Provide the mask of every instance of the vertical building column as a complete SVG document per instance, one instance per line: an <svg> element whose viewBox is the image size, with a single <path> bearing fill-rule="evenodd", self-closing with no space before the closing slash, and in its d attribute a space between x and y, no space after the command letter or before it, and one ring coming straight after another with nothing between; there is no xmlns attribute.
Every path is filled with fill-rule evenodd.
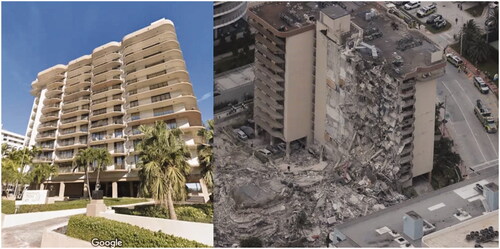
<svg viewBox="0 0 500 249"><path fill-rule="evenodd" d="M289 158L291 150L290 146L290 142L286 142L286 158Z"/></svg>
<svg viewBox="0 0 500 249"><path fill-rule="evenodd" d="M65 183L64 182L60 182L59 191L59 196L60 198L64 198L65 187Z"/></svg>
<svg viewBox="0 0 500 249"><path fill-rule="evenodd" d="M40 186L40 190L44 190L44 183L41 183Z"/></svg>
<svg viewBox="0 0 500 249"><path fill-rule="evenodd" d="M117 182L112 182L112 198L118 198L118 189Z"/></svg>
<svg viewBox="0 0 500 249"><path fill-rule="evenodd" d="M88 193L87 189L88 187L86 183L84 181L83 186L83 196L84 198L88 198Z"/></svg>
<svg viewBox="0 0 500 249"><path fill-rule="evenodd" d="M129 183L129 187L130 195L131 197L135 197L134 192L133 183L131 180Z"/></svg>
<svg viewBox="0 0 500 249"><path fill-rule="evenodd" d="M199 181L202 193L204 200L205 203L209 201L209 195L208 188L203 179L202 177Z"/></svg>

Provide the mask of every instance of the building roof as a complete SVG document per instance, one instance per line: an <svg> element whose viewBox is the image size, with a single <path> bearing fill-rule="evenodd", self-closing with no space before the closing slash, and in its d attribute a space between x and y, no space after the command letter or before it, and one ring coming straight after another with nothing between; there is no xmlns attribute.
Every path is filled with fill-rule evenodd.
<svg viewBox="0 0 500 249"><path fill-rule="evenodd" d="M428 67L436 63L431 63L431 53L437 52L442 50L434 43L417 30L410 30L404 22L386 13L386 11L382 6L375 2L366 3L355 10L351 14L351 21L362 29L365 37L370 34L372 30L377 30L383 35L370 41L365 39L365 43L376 47L380 56L386 59L390 63L394 61L397 55L401 56L403 63L399 68L401 75L412 72L419 67ZM404 50L398 49L398 44L412 44L421 44L414 47L409 46ZM371 18L366 17L375 13L375 17ZM397 24L397 29L394 29L394 24ZM439 62L444 62L443 57ZM398 53L395 56L394 52Z"/></svg>
<svg viewBox="0 0 500 249"><path fill-rule="evenodd" d="M337 247L399 247L402 245L396 241L396 238L403 237L409 243L415 247L421 247L422 240L413 240L403 233L403 217L407 212L412 211L416 212L426 221L435 226L436 231L458 224L466 220L483 215L485 209L482 202L485 198L477 192L474 188L477 182L483 185L492 182L498 183L498 171L494 168L490 168L479 176L441 189L418 197L369 215L352 220L334 227L335 230L339 231L346 236L346 239L336 244ZM467 212L471 217L456 216L459 208ZM386 230L390 232L382 232Z"/></svg>
<svg viewBox="0 0 500 249"><path fill-rule="evenodd" d="M255 77L254 74L253 64L249 64L244 66L216 75L214 80L215 82L214 87L215 85L215 90L219 91L223 91L229 89L239 86L244 85L253 81Z"/></svg>
<svg viewBox="0 0 500 249"><path fill-rule="evenodd" d="M266 2L250 8L250 12L258 17L273 28L275 32L274 33L282 32L299 31L303 29L306 31L313 27L318 14L319 8L311 8L312 5L305 2Z"/></svg>
<svg viewBox="0 0 500 249"><path fill-rule="evenodd" d="M321 10L322 12L328 16L333 19L336 19L344 16L349 14L348 12L339 6L337 5L331 5L333 6L329 6Z"/></svg>
<svg viewBox="0 0 500 249"><path fill-rule="evenodd" d="M492 226L498 232L498 210L482 215L447 228L427 235L422 238L422 242L426 247L435 248L442 248L446 247L455 248L473 248L476 243L474 240L466 240L466 235L473 231L479 231ZM494 247L498 248L498 241L494 242L480 243L479 244L484 247Z"/></svg>

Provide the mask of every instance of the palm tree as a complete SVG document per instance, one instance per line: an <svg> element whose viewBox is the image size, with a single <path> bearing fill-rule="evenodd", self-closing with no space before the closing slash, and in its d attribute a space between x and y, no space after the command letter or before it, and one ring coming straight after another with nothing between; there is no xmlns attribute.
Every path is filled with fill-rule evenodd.
<svg viewBox="0 0 500 249"><path fill-rule="evenodd" d="M159 121L152 126L146 126L142 125L140 129L144 134L142 141L138 144L138 148L140 160L138 164L139 168L139 176L141 180L140 190L144 196L150 196L161 205L168 208L171 219L177 220L177 218L172 200L183 200L186 196L186 177L190 172L191 169L187 161L190 157L190 152L181 137L182 133L181 129L168 129L163 121Z"/></svg>
<svg viewBox="0 0 500 249"><path fill-rule="evenodd" d="M93 149L94 151L95 160L97 168L97 174L95 190L99 190L99 181L100 171L103 170L104 166L108 165L112 163L112 160L111 155L107 149L100 148L98 149Z"/></svg>
<svg viewBox="0 0 500 249"><path fill-rule="evenodd" d="M472 40L468 46L466 51L470 59L477 64L480 63L487 61L490 56L490 51L491 53L490 47L482 37L477 37Z"/></svg>
<svg viewBox="0 0 500 249"><path fill-rule="evenodd" d="M40 185L42 183L48 178L52 175L57 175L58 170L57 166L48 164L46 163L39 163L33 165L33 169L30 172L31 176L30 177L37 186L38 189Z"/></svg>
<svg viewBox="0 0 500 249"><path fill-rule="evenodd" d="M73 171L80 167L84 167L85 173L85 180L84 180L87 187L87 192L90 200L92 200L90 189L89 174L88 172L91 164L93 164L96 159L95 153L95 149L91 148L87 148L85 149L79 150L73 162L74 166Z"/></svg>
<svg viewBox="0 0 500 249"><path fill-rule="evenodd" d="M35 156L40 154L42 150L38 147L34 146L32 148L26 147L19 149L12 149L6 152L6 156L10 161L11 164L14 168L16 172L12 172L11 176L12 176L15 183L15 189L14 194L17 195L18 193L18 184L24 185L30 183L32 179L30 178L31 174L26 171L28 165L31 165Z"/></svg>
<svg viewBox="0 0 500 249"><path fill-rule="evenodd" d="M214 120L209 120L207 129L202 129L198 131L198 136L202 137L202 143L198 147L198 158L200 159L201 173L202 177L208 188L212 189L213 185L213 154L212 147L211 143L213 142L214 128Z"/></svg>

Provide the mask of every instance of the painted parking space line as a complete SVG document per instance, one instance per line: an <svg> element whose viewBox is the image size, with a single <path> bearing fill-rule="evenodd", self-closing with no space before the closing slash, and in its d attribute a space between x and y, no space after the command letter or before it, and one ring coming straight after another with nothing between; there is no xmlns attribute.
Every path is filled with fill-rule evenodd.
<svg viewBox="0 0 500 249"><path fill-rule="evenodd" d="M438 204L437 204L428 208L429 211L433 211L446 206L444 203L440 203Z"/></svg>

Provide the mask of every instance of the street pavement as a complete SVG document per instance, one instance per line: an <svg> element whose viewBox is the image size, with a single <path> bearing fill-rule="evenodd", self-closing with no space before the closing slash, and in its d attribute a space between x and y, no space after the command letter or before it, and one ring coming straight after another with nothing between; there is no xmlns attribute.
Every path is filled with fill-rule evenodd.
<svg viewBox="0 0 500 249"><path fill-rule="evenodd" d="M7 228L2 229L2 248L40 248L41 246L42 235L45 230L53 227L60 224L66 224L71 216L67 216L34 223Z"/></svg>
<svg viewBox="0 0 500 249"><path fill-rule="evenodd" d="M498 100L491 92L485 95L479 92L472 82L472 78L467 77L465 73L458 73L458 69L448 63L445 75L437 80L437 97L439 102L446 102L446 118L448 122L445 126L449 136L454 140L456 148L467 168L480 169L487 167L498 167L498 133L492 134L488 134L475 115L473 109L478 98L487 104L493 115L498 120Z"/></svg>

